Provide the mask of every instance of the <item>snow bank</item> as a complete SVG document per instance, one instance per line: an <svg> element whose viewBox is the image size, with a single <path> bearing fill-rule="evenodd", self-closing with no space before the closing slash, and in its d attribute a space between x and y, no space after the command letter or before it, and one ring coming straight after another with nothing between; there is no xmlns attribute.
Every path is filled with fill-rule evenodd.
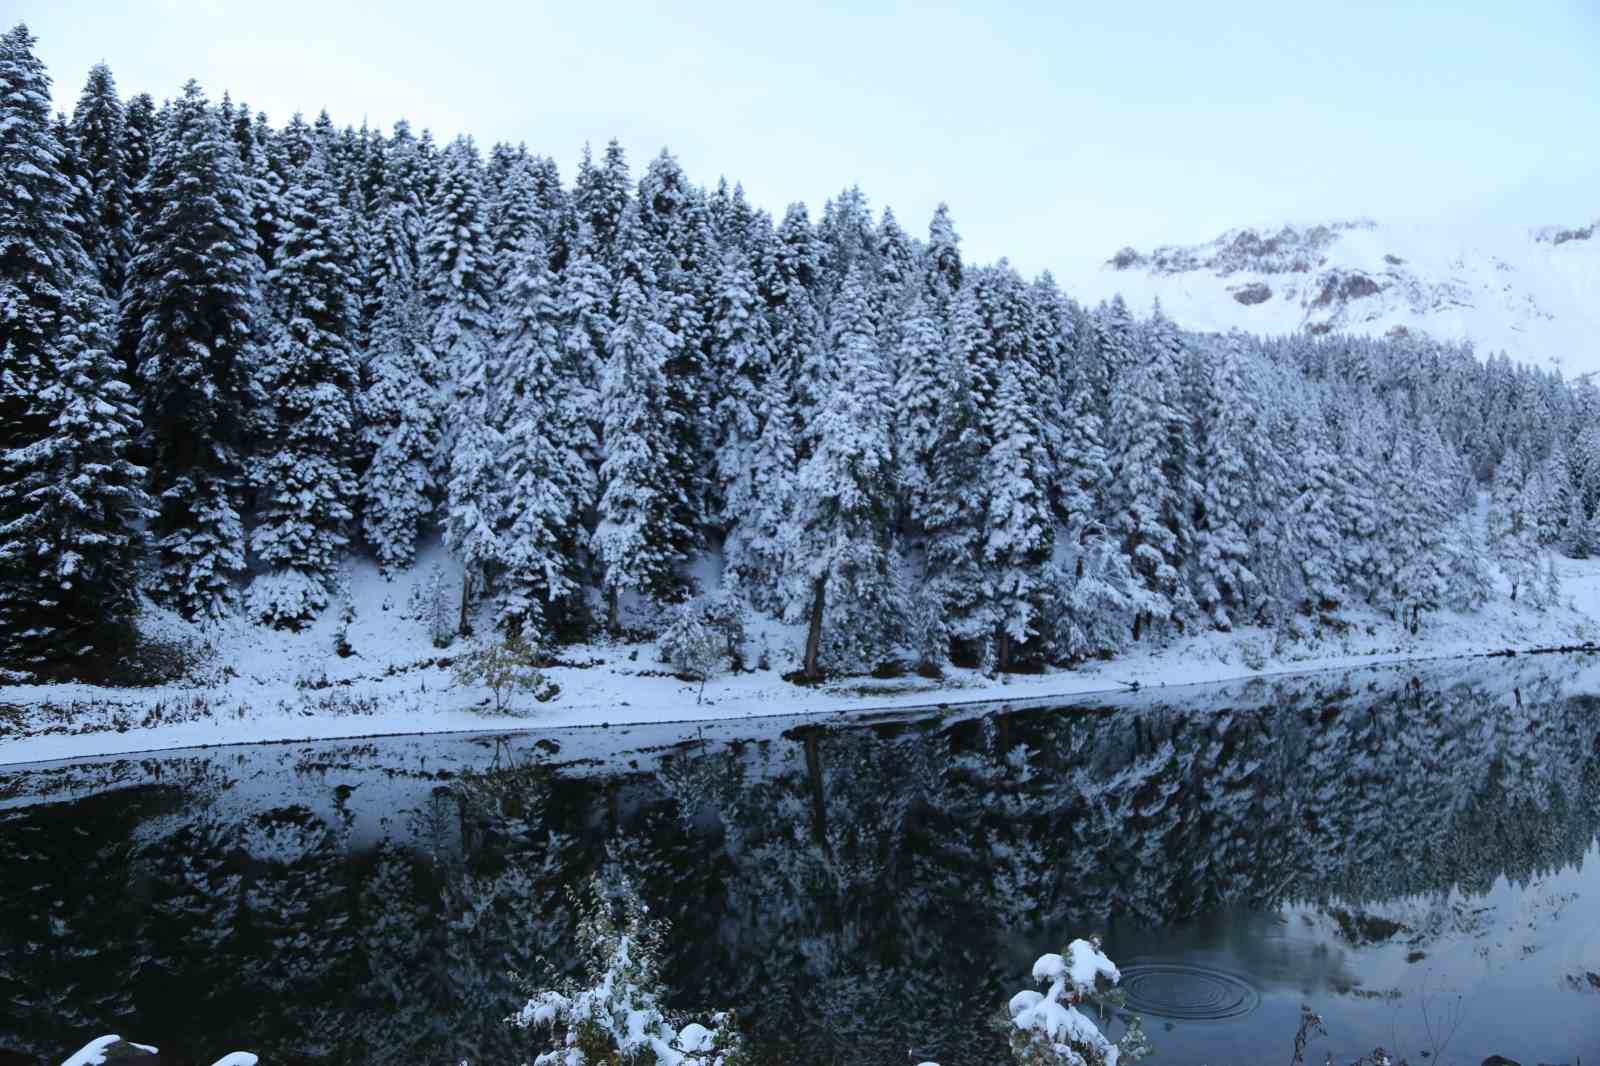
<svg viewBox="0 0 1600 1066"><path fill-rule="evenodd" d="M210 647L208 662L190 681L141 689L114 689L78 684L16 685L0 689L0 765L215 745L449 732L479 732L843 713L1033 701L1283 674L1578 644L1600 636L1600 560L1559 560L1566 605L1546 612L1503 599L1474 614L1437 613L1416 636L1379 614L1350 614L1348 631L1275 646L1271 632L1247 629L1197 634L1164 646L1138 645L1114 660L1065 671L987 678L976 671L949 669L941 682L910 676L888 680L849 678L814 687L798 687L781 679L797 662L804 635L799 628L761 619L749 628L750 661L766 654L771 669L713 676L697 705L698 682L671 677L651 644L596 643L558 648L561 663L545 671L561 692L550 703L519 696L505 713L494 713L487 689L456 684L449 664L473 645L460 639L442 650L432 646L424 619L406 605L437 559L425 557L413 571L387 582L368 563L354 566L350 584L354 616L345 629L332 609L299 634L266 629L240 621L208 630L163 618L169 637ZM341 635L355 654L335 653Z"/></svg>

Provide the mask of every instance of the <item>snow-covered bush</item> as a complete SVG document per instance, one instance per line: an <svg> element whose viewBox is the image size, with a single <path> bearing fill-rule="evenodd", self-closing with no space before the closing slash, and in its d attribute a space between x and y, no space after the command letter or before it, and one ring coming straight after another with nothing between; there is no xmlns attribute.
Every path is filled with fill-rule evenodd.
<svg viewBox="0 0 1600 1066"><path fill-rule="evenodd" d="M1115 987L1121 978L1118 969L1100 950L1098 939L1074 939L1068 946L1065 956L1053 953L1043 955L1033 964L1033 981L1046 985L1046 991L1024 990L1012 997L1008 1006L1010 1044L1016 1061L1023 1066L1112 1066L1136 1062L1151 1051L1136 1015L1131 1015L1126 1032L1115 1044L1105 1037L1093 1020L1075 1008L1086 1001L1102 1005L1117 1005L1121 998Z"/></svg>
<svg viewBox="0 0 1600 1066"><path fill-rule="evenodd" d="M658 639L658 653L662 661L669 664L680 673L699 679L703 691L704 683L727 659L725 639L711 627L698 605L687 602L678 609L671 622Z"/></svg>
<svg viewBox="0 0 1600 1066"><path fill-rule="evenodd" d="M318 576L294 569L264 574L254 579L248 590L248 613L258 622L276 628L298 630L328 605L329 599L326 583Z"/></svg>
<svg viewBox="0 0 1600 1066"><path fill-rule="evenodd" d="M110 1062L127 1063L147 1059L153 1062L158 1061L158 1049L152 1046L125 1041L116 1034L98 1037L63 1062L62 1066L101 1066ZM243 1052L232 1052L218 1060L213 1066L256 1066L259 1057L251 1053Z"/></svg>
<svg viewBox="0 0 1600 1066"><path fill-rule="evenodd" d="M538 991L510 1021L519 1027L550 1026L556 1046L535 1058L535 1066L734 1066L742 1060L740 1038L732 1013L713 1013L709 1025L671 1018L660 1004L662 993L658 962L666 924L650 918L647 907L626 880L611 899L598 876L590 881L586 896L576 901L580 915L576 934L587 965L588 985Z"/></svg>
<svg viewBox="0 0 1600 1066"><path fill-rule="evenodd" d="M676 610L671 621L658 639L657 649L660 660L671 665L677 671L704 680L723 666L734 667L739 664L745 633L746 611L736 592L726 590L718 595L685 603Z"/></svg>
<svg viewBox="0 0 1600 1066"><path fill-rule="evenodd" d="M421 583L414 587L411 596L411 616L423 623L434 646L440 649L448 646L453 638L453 623L449 589L442 568L435 563Z"/></svg>
<svg viewBox="0 0 1600 1066"><path fill-rule="evenodd" d="M517 692L532 692L540 702L546 702L557 694L558 688L547 679L539 668L543 652L519 632L482 646L460 657L455 664L455 678L462 685L481 683L491 690L497 712L503 711L512 695Z"/></svg>

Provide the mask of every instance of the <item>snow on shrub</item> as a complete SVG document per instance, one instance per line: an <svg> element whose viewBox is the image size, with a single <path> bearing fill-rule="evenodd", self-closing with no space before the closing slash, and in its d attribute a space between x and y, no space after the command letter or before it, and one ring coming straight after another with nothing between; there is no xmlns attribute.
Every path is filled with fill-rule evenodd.
<svg viewBox="0 0 1600 1066"><path fill-rule="evenodd" d="M110 1062L136 1062L147 1058L154 1063L158 1058L158 1049L152 1046L125 1041L117 1034L102 1036L92 1041L63 1062L61 1066L102 1066ZM252 1053L242 1052L233 1052L218 1060L213 1066L257 1066L258 1057Z"/></svg>
<svg viewBox="0 0 1600 1066"><path fill-rule="evenodd" d="M1118 1005L1122 998L1115 988L1121 977L1117 967L1101 952L1098 939L1076 939L1068 945L1066 956L1048 952L1035 962L1032 973L1034 981L1048 986L1046 991L1026 990L1017 993L1009 1002L1010 1043L1014 1057L1021 1066L1112 1066L1136 1062L1151 1051L1136 1015L1129 1015L1128 1029L1115 1044L1105 1037L1093 1020L1075 1008L1086 1000L1104 1006Z"/></svg>
<svg viewBox="0 0 1600 1066"><path fill-rule="evenodd" d="M542 651L519 632L508 635L501 641L491 642L463 655L456 661L454 670L457 683L464 685L480 683L491 689L497 713L505 710L512 695L517 692L532 692L537 700L545 703L559 693L558 687L548 680L539 668L542 657Z"/></svg>
<svg viewBox="0 0 1600 1066"><path fill-rule="evenodd" d="M603 1066L638 1063L653 1066L736 1066L742 1060L740 1038L731 1012L713 1013L709 1026L696 1022L675 1023L660 1005L659 957L666 924L648 917L648 908L626 880L618 888L615 900L609 898L599 877L591 879L587 896L576 901L579 913L577 936L588 965L589 985L538 991L510 1021L519 1027L550 1026L557 1047L536 1057L534 1066Z"/></svg>

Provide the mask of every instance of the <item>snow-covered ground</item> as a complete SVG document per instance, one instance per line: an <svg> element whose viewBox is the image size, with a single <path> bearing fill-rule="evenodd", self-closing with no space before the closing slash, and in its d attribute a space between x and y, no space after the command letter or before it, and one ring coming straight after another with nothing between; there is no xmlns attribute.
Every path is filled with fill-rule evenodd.
<svg viewBox="0 0 1600 1066"><path fill-rule="evenodd" d="M448 663L472 646L466 639L436 650L412 597L434 565L449 566L436 551L413 570L386 582L370 563L354 563L349 576L348 658L335 653L341 613L336 607L299 634L267 629L239 621L206 630L169 617L147 617L145 624L172 639L206 645L201 664L184 681L147 688L110 688L79 684L15 685L0 689L0 765L209 745L419 733L704 720L1037 699L1208 682L1258 675L1572 645L1600 639L1600 560L1559 560L1564 605L1545 612L1500 598L1476 614L1433 614L1415 637L1380 614L1350 615L1353 625L1343 634L1326 633L1275 646L1273 633L1252 629L1188 636L1163 646L1139 645L1115 659L1070 670L989 679L972 670L950 669L940 682L912 675L892 679L846 678L804 688L782 679L798 662L802 628L763 620L752 625L746 647L751 664L765 651L770 668L712 677L697 703L699 685L672 677L651 643L593 643L559 648L560 663L546 671L561 691L549 702L513 695L507 712L497 713L485 687L458 684Z"/></svg>

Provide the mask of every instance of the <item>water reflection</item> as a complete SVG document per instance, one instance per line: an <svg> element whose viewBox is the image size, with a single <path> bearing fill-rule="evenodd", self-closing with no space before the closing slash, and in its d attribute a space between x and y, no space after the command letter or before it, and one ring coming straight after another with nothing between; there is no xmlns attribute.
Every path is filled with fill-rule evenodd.
<svg viewBox="0 0 1600 1066"><path fill-rule="evenodd" d="M0 817L0 1046L55 1060L98 1032L124 1031L198 1061L219 1047L250 1046L276 1062L519 1061L531 1051L502 1019L519 1001L518 975L542 979L570 968L568 887L595 871L629 871L673 928L668 976L682 1007L737 1006L765 1062L903 1063L909 1050L951 1065L1003 1062L1005 1046L987 1025L1038 954L1081 932L1104 931L1111 956L1128 963L1133 1004L1148 1010L1161 1061L1254 1061L1281 1056L1302 998L1312 997L1351 1056L1378 1043L1423 1049L1418 982L1496 1001L1457 1034L1458 1046L1565 1062L1600 1043L1582 974L1600 970L1596 829L1600 822L1600 709L1566 659L1325 677L984 716L914 716L852 726L791 723L711 729L708 736L567 733L495 744L451 738L184 754L18 773Z"/></svg>

